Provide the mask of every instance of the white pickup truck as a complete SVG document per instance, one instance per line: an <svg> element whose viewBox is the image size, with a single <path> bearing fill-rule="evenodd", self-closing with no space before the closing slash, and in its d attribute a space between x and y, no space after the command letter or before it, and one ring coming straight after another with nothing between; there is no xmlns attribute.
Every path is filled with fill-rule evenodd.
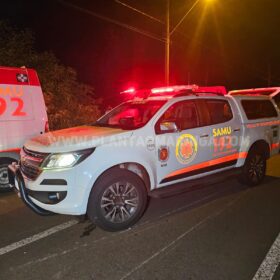
<svg viewBox="0 0 280 280"><path fill-rule="evenodd" d="M106 230L114 231L128 228L139 220L147 206L147 196L176 190L176 183L184 182L184 189L194 185L198 181L220 176L226 176L232 172L239 172L240 180L249 185L258 185L265 177L267 159L279 153L280 117L274 102L269 97L236 95L232 96L208 92L199 92L188 86L175 86L173 87L151 89L148 97L134 99L118 106L101 118L91 126L84 126L51 132L32 139L26 143L21 151L20 163L11 165L10 169L16 174L16 186L26 204L36 212L43 215L54 213L77 215L87 215L96 224Z"/></svg>

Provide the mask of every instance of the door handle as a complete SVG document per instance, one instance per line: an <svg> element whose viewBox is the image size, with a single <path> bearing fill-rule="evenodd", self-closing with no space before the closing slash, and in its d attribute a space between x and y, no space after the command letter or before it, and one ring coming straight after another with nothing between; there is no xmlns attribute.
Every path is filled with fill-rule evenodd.
<svg viewBox="0 0 280 280"><path fill-rule="evenodd" d="M242 129L239 128L237 128L233 130L235 131L233 132L238 132Z"/></svg>
<svg viewBox="0 0 280 280"><path fill-rule="evenodd" d="M207 134L203 134L205 135L201 135L200 138L206 138L210 136Z"/></svg>

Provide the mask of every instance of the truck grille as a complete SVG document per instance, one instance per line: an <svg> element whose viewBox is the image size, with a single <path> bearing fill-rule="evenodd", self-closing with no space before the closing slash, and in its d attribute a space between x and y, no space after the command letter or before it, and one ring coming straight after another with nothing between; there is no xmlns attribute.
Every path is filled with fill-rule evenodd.
<svg viewBox="0 0 280 280"><path fill-rule="evenodd" d="M21 151L20 165L20 169L24 177L30 180L36 180L39 175L40 175L41 171L40 165L49 154L45 153L42 153L31 151L24 147Z"/></svg>

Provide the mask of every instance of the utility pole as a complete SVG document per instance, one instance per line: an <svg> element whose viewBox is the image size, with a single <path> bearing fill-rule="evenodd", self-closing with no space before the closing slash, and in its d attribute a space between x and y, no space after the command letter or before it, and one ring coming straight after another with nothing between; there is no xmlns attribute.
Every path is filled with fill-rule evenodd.
<svg viewBox="0 0 280 280"><path fill-rule="evenodd" d="M167 4L166 11L166 43L165 62L165 79L166 85L169 85L170 79L170 45L171 37L173 34L182 23L197 5L201 0L196 0L194 3L181 19L170 32L170 0L166 0L166 6Z"/></svg>
<svg viewBox="0 0 280 280"><path fill-rule="evenodd" d="M166 36L165 40L163 39L161 40L165 42L165 84L169 86L170 80L170 53L171 37L173 34L182 23L192 11L198 4L201 0L196 0L194 3L181 19L178 22L172 30L170 30L170 0L166 0L166 18L165 22L161 21L161 20L150 15L125 3L120 0L115 0L115 2L124 6L127 8L132 10L159 23L167 25L166 26L166 31L165 29ZM59 0L57 1L61 1L63 0ZM155 38L153 39L157 39L159 38Z"/></svg>
<svg viewBox="0 0 280 280"><path fill-rule="evenodd" d="M166 0L166 43L165 60L165 82L168 87L170 80L170 0Z"/></svg>

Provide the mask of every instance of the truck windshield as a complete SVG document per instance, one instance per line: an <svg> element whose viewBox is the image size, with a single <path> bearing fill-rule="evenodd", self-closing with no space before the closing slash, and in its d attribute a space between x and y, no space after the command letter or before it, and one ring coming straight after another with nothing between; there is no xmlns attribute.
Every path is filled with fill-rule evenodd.
<svg viewBox="0 0 280 280"><path fill-rule="evenodd" d="M139 101L131 101L120 105L98 120L94 125L97 126L117 128L125 129L127 130L131 130L143 127L156 113L166 102L165 100L143 100Z"/></svg>

